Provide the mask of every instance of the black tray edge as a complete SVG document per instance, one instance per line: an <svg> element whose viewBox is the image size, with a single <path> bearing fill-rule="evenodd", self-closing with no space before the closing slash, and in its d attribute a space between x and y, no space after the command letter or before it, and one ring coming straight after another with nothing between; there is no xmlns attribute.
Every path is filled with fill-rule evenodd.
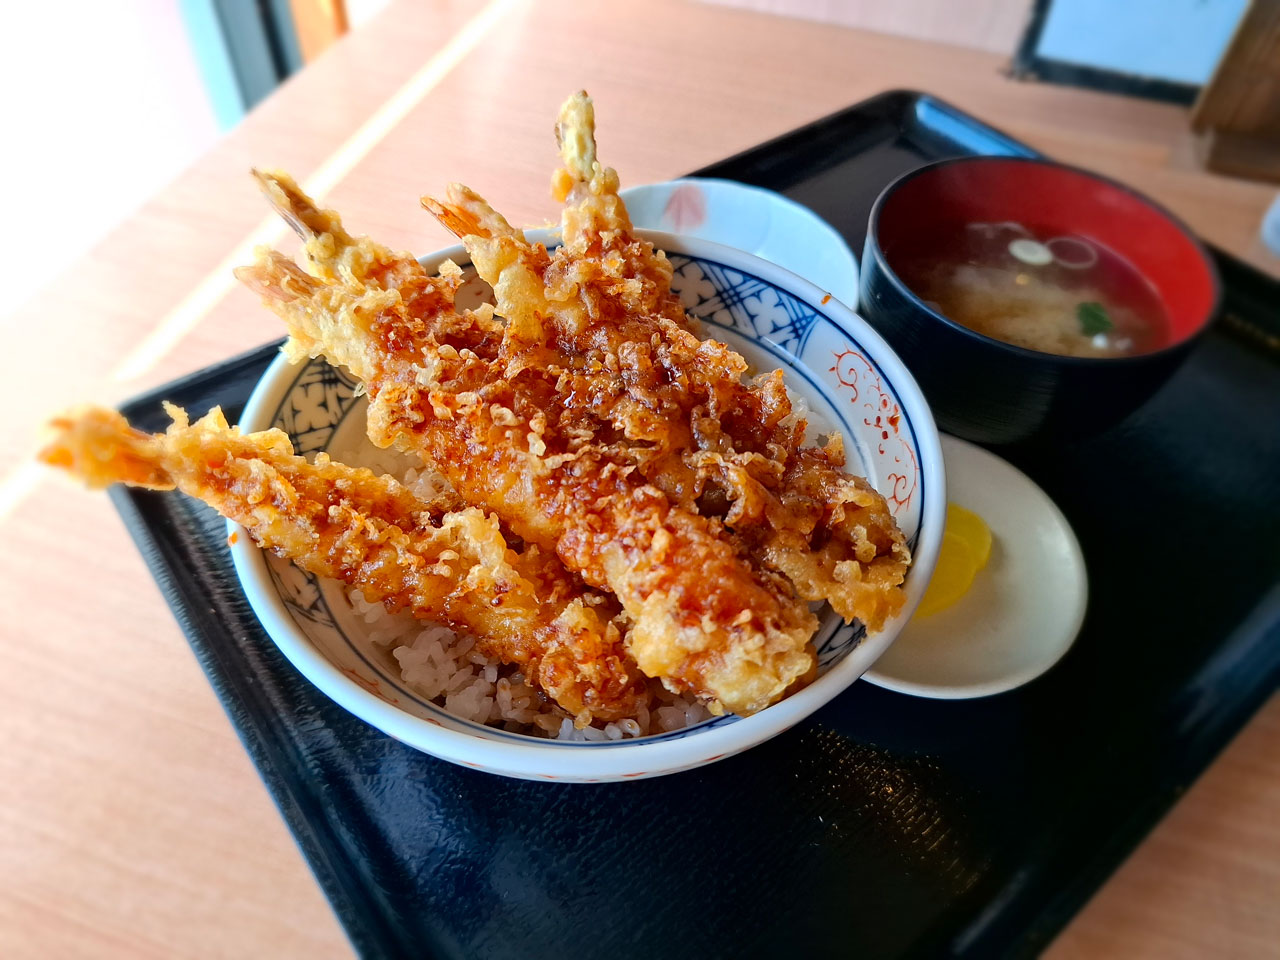
<svg viewBox="0 0 1280 960"><path fill-rule="evenodd" d="M1232 715L1208 723L1195 742L1194 748L1177 757L1172 774L1158 790L1153 790L1146 804L1132 809L1086 863L1085 869L1076 872L1057 894L1042 898L1050 904L1028 918L1026 940L1013 955L1019 957L1035 957L1058 936L1117 870L1157 828L1168 813L1280 688L1280 584L1263 597L1219 649L1205 672L1216 676L1217 684L1230 684L1229 678L1244 673L1248 678L1234 680L1233 689L1247 691L1244 697L1235 696L1236 706ZM1270 665L1262 672L1240 670L1232 651L1238 647L1268 645L1272 652ZM981 939L982 918L957 938L957 943ZM1011 898L1037 900L1035 889L1012 893Z"/></svg>
<svg viewBox="0 0 1280 960"><path fill-rule="evenodd" d="M1243 705L1205 731L1193 753L1185 754L1171 778L1142 807L1131 811L1086 866L1048 900L1051 905L1028 918L1026 938L1014 951L1013 956L1035 956L1046 947L1152 832L1191 785L1244 728L1280 685L1280 655L1278 651L1268 671L1251 677ZM1223 273L1224 303L1213 325L1252 349L1280 357L1280 318L1258 313L1247 319L1238 315L1239 308L1254 311L1267 303L1280 304L1280 283L1251 265L1213 245L1203 243ZM892 89L850 106L695 171L690 176L726 177L725 170L801 137L806 131L871 108L898 113L900 129L907 130L918 102L926 101L981 137L1026 156L1048 156L931 94L908 89ZM1273 649L1280 648L1280 586L1262 598L1223 646L1215 660L1229 659L1229 650L1250 633L1267 632L1274 634ZM959 953L981 941L986 923L982 915L952 943ZM1034 900L1036 891L1025 888L992 898L1007 910L1010 900Z"/></svg>

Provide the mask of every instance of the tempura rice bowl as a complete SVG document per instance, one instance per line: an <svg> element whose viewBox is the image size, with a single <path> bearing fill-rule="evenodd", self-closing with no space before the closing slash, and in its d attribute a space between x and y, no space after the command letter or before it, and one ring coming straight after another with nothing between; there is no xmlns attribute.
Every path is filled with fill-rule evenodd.
<svg viewBox="0 0 1280 960"><path fill-rule="evenodd" d="M230 523L232 557L249 600L269 636L302 674L345 709L406 744L455 763L521 778L592 782L647 777L688 769L738 753L789 728L852 684L892 642L924 593L942 534L945 498L941 456L932 417L912 378L887 346L861 319L817 287L770 263L718 244L649 231L636 231L669 254L676 269L672 288L703 325L703 335L725 341L761 370L784 367L790 392L816 435L836 428L844 435L849 471L863 475L887 497L913 553L903 610L872 637L826 610L814 639L821 674L812 684L752 717L714 716L691 698L672 695L655 682L652 707L633 718L581 730L524 682L519 670L484 658L470 638L367 603L357 590L315 577L256 547L245 531ZM245 431L281 427L304 456L323 450L337 460L391 474L422 495L441 480L396 451L378 450L364 438L365 402L354 379L318 360L294 366L281 357L263 374L240 420ZM466 251L459 245L423 259L433 269L447 258L466 267ZM479 297L487 290L477 279L466 288ZM531 232L530 237L554 243L549 233Z"/></svg>

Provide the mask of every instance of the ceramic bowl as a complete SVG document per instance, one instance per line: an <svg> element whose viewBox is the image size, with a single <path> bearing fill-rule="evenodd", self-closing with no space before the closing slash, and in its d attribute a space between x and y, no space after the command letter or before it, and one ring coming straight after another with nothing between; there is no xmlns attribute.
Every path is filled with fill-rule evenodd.
<svg viewBox="0 0 1280 960"><path fill-rule="evenodd" d="M639 231L668 253L675 268L673 287L690 313L702 320L705 334L726 341L761 369L784 368L790 389L808 402L814 425L843 432L850 470L864 475L886 496L914 552L904 611L873 636L827 612L815 637L821 674L809 687L750 717L724 716L681 730L641 738L599 742L564 742L531 737L460 719L423 697L402 680L393 657L369 641L341 586L319 579L257 548L241 530L230 550L247 596L268 634L297 669L337 703L385 733L434 756L490 772L531 779L595 782L656 776L696 767L740 752L786 730L851 685L892 642L916 606L932 571L941 538L945 505L943 461L931 414L912 378L887 345L864 322L824 291L776 266L739 251L696 239ZM240 424L248 431L276 426L289 433L299 453L349 449L363 441L365 404L350 376L318 360L294 367L281 357L269 368L250 398ZM457 246L423 260L432 269L448 258L466 267L466 251ZM468 286L474 294L484 283L475 278Z"/></svg>
<svg viewBox="0 0 1280 960"><path fill-rule="evenodd" d="M859 311L889 342L917 378L943 431L980 443L1000 444L1091 433L1116 423L1147 399L1176 369L1217 313L1222 288L1213 262L1201 244L1180 221L1148 199L1122 185L1083 170L1043 160L1006 157L970 157L936 162L904 175L884 189L871 213L861 268ZM1094 358L1061 356L1027 349L984 336L932 309L901 280L894 269L895 256L923 232L973 222L1000 223L1009 221L1092 239L1129 260L1161 299L1169 322L1170 341L1161 350L1129 356Z"/></svg>
<svg viewBox="0 0 1280 960"><path fill-rule="evenodd" d="M774 191L729 180L706 178L687 178L627 188L620 193L636 228L658 230L723 244L763 258L806 279L852 308L858 297L858 263L844 238L829 224L810 209Z"/></svg>

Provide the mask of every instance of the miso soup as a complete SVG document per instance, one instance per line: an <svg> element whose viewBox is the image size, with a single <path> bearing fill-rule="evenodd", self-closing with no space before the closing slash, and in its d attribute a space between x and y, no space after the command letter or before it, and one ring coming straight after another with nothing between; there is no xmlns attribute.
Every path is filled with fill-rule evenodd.
<svg viewBox="0 0 1280 960"><path fill-rule="evenodd" d="M1030 349L1055 354L1084 357L1124 356L1158 350L1170 341L1167 313L1154 287L1122 255L1085 237L1010 222L945 225L888 254L893 269L914 293L947 318L987 336Z"/></svg>

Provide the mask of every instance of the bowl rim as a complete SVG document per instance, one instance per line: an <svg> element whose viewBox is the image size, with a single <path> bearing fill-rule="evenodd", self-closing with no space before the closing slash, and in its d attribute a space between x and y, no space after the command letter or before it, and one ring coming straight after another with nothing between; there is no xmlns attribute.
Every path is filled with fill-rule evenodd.
<svg viewBox="0 0 1280 960"><path fill-rule="evenodd" d="M668 253L704 259L753 274L796 297L863 347L890 384L915 428L917 452L925 484L917 544L903 610L880 631L863 639L857 648L810 685L754 715L682 738L648 741L645 737L624 743L627 749L563 749L573 745L529 737L527 741L493 740L437 725L381 700L346 676L316 648L294 621L269 576L265 554L239 525L229 521L228 529L238 533L229 547L240 584L264 629L283 654L312 684L349 712L404 743L442 759L491 772L528 779L602 781L662 775L708 763L746 750L790 728L853 684L891 644L914 611L931 576L941 542L946 493L943 459L935 421L921 390L900 359L868 323L833 297L824 303L825 290L761 258L720 244L657 231L634 231ZM281 353L261 377L242 413L241 424L244 430L266 429L277 405L294 381L285 374L296 367ZM465 264L471 259L460 244L420 258L432 270L446 259ZM555 241L559 232L552 228L525 232L533 242Z"/></svg>
<svg viewBox="0 0 1280 960"><path fill-rule="evenodd" d="M946 158L934 161L900 175L884 187L875 200L870 212L859 281L861 285L867 283L871 275L867 268L868 257L872 259L886 279L920 311L949 329L1020 358L1058 363L1071 367L1095 365L1137 365L1186 350L1210 327L1222 310L1224 295L1223 283L1215 261L1205 245L1183 220L1162 205L1141 192L1117 180L1081 167L1046 158L995 154L984 154ZM1055 168L1080 175L1128 195L1167 220L1188 240L1206 268L1212 289L1211 303L1200 323L1191 333L1159 349L1136 354L1108 357L1079 357L1034 350L988 336L963 325L928 306L898 275L888 262L879 239L879 225L884 206L895 192L911 180L947 166L983 164L991 162L1009 162Z"/></svg>
<svg viewBox="0 0 1280 960"><path fill-rule="evenodd" d="M674 188L691 184L727 195L753 195L772 205L786 209L806 222L816 235L821 235L829 249L836 251L843 267L851 271L853 279L850 290L842 292L835 298L856 310L860 278L860 260L846 238L833 226L809 207L771 188L720 177L685 176L673 179L633 185L619 191L620 198L626 203L630 194L665 188ZM842 299L845 293L849 294L849 300ZM784 265L783 270L795 273Z"/></svg>

